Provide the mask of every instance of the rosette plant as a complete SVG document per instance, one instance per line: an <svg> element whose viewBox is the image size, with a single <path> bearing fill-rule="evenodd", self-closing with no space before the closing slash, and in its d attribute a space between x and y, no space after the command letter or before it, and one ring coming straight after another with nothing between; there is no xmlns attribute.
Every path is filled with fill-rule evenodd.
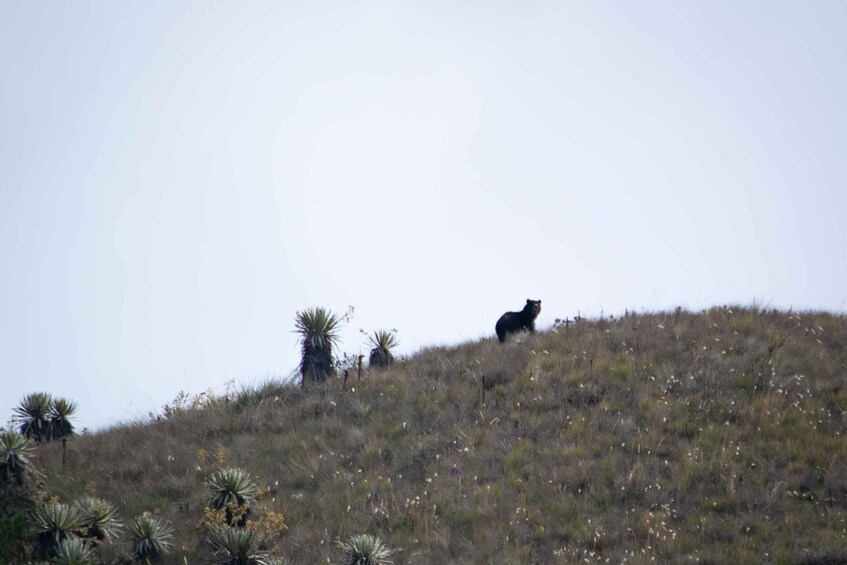
<svg viewBox="0 0 847 565"><path fill-rule="evenodd" d="M231 526L244 527L250 514L250 504L255 501L258 489L251 479L250 474L239 468L226 468L212 474L207 481L207 488L212 492L208 504L215 510L225 510L226 523Z"/></svg>
<svg viewBox="0 0 847 565"><path fill-rule="evenodd" d="M27 395L15 409L13 419L18 425L20 433L26 437L37 442L54 440L74 435L75 431L74 426L70 419L78 408L74 402L61 398L55 399L48 393L39 392Z"/></svg>
<svg viewBox="0 0 847 565"><path fill-rule="evenodd" d="M215 529L210 535L210 541L216 557L221 565L270 565L268 553L260 550L261 541L260 536L257 532L239 528L224 528Z"/></svg>
<svg viewBox="0 0 847 565"><path fill-rule="evenodd" d="M322 307L316 307L297 313L295 317L296 333L300 334L301 344L301 363L300 368L303 384L310 382L323 382L335 374L333 348L338 344L340 328L343 318Z"/></svg>
<svg viewBox="0 0 847 565"><path fill-rule="evenodd" d="M86 497L77 502L81 516L83 533L84 537L101 541L110 541L119 535L123 527L117 510L110 502L93 497Z"/></svg>
<svg viewBox="0 0 847 565"><path fill-rule="evenodd" d="M393 561L388 558L395 552L386 546L379 538L371 535L364 534L351 537L346 542L342 542L341 546L344 552L344 556L343 565L392 565Z"/></svg>
<svg viewBox="0 0 847 565"><path fill-rule="evenodd" d="M75 435L75 427L69 418L78 411L75 403L63 398L56 398L53 403L50 412L49 435L48 439L59 439L65 437L69 437Z"/></svg>
<svg viewBox="0 0 847 565"><path fill-rule="evenodd" d="M129 521L127 529L131 545L131 553L136 560L157 560L169 552L173 542L173 528L162 520L147 513L145 513Z"/></svg>
<svg viewBox="0 0 847 565"><path fill-rule="evenodd" d="M396 336L396 330L376 330L372 335L368 335L368 342L372 347L369 357L369 367L381 368L388 367L395 359L391 350L398 345L399 342Z"/></svg>
<svg viewBox="0 0 847 565"><path fill-rule="evenodd" d="M33 528L36 536L37 550L42 557L53 557L63 540L77 535L82 530L82 517L78 507L62 503L47 504L37 507L33 516Z"/></svg>
<svg viewBox="0 0 847 565"><path fill-rule="evenodd" d="M37 442L44 440L49 440L50 420L53 404L53 399L49 393L29 393L14 410L14 420L18 425L20 433L25 437L33 440Z"/></svg>
<svg viewBox="0 0 847 565"><path fill-rule="evenodd" d="M0 481L14 481L19 484L23 481L26 471L30 464L30 459L34 453L35 448L31 441L17 432L12 430L0 430Z"/></svg>
<svg viewBox="0 0 847 565"><path fill-rule="evenodd" d="M98 561L95 554L94 547L86 541L76 537L68 537L61 541L57 547L56 551L51 563L57 565L97 565Z"/></svg>

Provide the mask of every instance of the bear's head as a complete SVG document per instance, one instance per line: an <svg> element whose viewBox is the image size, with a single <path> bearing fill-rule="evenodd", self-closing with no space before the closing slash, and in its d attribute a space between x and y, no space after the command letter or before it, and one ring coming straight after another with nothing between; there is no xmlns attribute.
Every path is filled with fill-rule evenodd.
<svg viewBox="0 0 847 565"><path fill-rule="evenodd" d="M533 317L537 317L541 310L541 300L533 300L527 299L524 311L531 313Z"/></svg>

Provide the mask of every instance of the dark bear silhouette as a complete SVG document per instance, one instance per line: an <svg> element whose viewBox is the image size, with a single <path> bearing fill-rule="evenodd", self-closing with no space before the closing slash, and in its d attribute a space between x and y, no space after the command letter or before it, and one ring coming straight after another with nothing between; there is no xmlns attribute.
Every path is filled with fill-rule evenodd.
<svg viewBox="0 0 847 565"><path fill-rule="evenodd" d="M535 320L541 309L541 301L527 299L526 304L521 312L507 312L502 315L496 323L495 330L500 343L505 342L507 334L517 332L523 330L527 330L533 333L535 332Z"/></svg>

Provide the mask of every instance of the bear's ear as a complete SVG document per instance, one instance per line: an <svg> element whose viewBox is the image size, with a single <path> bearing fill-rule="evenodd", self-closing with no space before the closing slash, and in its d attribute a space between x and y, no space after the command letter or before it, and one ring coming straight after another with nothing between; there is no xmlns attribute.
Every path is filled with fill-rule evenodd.
<svg viewBox="0 0 847 565"><path fill-rule="evenodd" d="M527 299L526 303L528 304L526 305L531 305L533 301L531 299Z"/></svg>

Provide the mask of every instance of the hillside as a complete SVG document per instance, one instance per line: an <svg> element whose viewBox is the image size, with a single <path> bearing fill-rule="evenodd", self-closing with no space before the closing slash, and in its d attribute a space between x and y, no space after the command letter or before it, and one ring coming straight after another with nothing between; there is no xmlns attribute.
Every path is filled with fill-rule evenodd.
<svg viewBox="0 0 847 565"><path fill-rule="evenodd" d="M262 490L254 511L281 513L288 529L272 538L274 554L296 563L340 563L339 541L361 532L376 535L397 552L391 557L396 564L621 562L830 563L847 561L847 387L847 318L829 313L767 311L748 307L629 315L619 318L580 321L499 344L494 338L447 348L427 349L384 370L336 379L325 387L308 389L272 383L218 398L179 399L156 419L69 440L64 471L58 441L41 447L35 461L46 475L45 490L66 502L88 493L113 502L125 517L152 510L173 523L175 543L167 563L204 563L210 555L200 528L208 495L204 479L222 466L244 467ZM116 559L119 547L103 547L103 558Z"/></svg>

